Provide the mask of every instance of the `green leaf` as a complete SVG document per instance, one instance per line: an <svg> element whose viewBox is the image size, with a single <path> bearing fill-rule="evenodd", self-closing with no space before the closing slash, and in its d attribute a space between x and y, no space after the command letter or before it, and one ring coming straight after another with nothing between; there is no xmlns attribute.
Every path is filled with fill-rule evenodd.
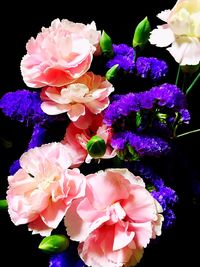
<svg viewBox="0 0 200 267"><path fill-rule="evenodd" d="M139 156L135 150L131 145L127 145L128 151L131 155L130 159L134 161L139 159Z"/></svg>
<svg viewBox="0 0 200 267"><path fill-rule="evenodd" d="M133 39L132 44L134 48L138 46L141 48L145 47L144 46L148 41L150 35L151 27L149 21L147 17L146 17L137 25L135 30Z"/></svg>
<svg viewBox="0 0 200 267"><path fill-rule="evenodd" d="M118 68L119 64L116 64L114 65L107 71L105 77L106 75L106 79L110 81L111 79L112 81L113 77L114 79L118 71Z"/></svg>
<svg viewBox="0 0 200 267"><path fill-rule="evenodd" d="M140 113L141 112L136 112L136 126L137 128L141 125L142 117Z"/></svg>
<svg viewBox="0 0 200 267"><path fill-rule="evenodd" d="M0 210L4 210L8 208L8 205L7 200L0 200Z"/></svg>
<svg viewBox="0 0 200 267"><path fill-rule="evenodd" d="M112 42L112 41L109 35L104 31L103 30L100 40L100 46L102 53L110 57L113 55Z"/></svg>
<svg viewBox="0 0 200 267"><path fill-rule="evenodd" d="M69 242L68 238L64 235L50 235L52 236L45 237L41 242L38 247L39 249L47 253L57 253L62 252L67 249L68 245L69 247Z"/></svg>

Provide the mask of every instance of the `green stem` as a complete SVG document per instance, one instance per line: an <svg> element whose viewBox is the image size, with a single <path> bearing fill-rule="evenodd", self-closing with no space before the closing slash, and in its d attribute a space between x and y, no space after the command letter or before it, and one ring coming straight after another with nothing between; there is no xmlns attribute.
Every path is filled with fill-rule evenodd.
<svg viewBox="0 0 200 267"><path fill-rule="evenodd" d="M199 73L191 84L186 91L186 95L188 95L188 94L192 89L197 81L199 80L200 76L200 71Z"/></svg>
<svg viewBox="0 0 200 267"><path fill-rule="evenodd" d="M181 68L179 64L176 77L175 85L178 86L178 81L180 76L180 72Z"/></svg>
<svg viewBox="0 0 200 267"><path fill-rule="evenodd" d="M197 130L191 130L193 131L186 132L182 134L177 135L176 138L177 138L188 135L193 133L200 132L200 129L195 129Z"/></svg>

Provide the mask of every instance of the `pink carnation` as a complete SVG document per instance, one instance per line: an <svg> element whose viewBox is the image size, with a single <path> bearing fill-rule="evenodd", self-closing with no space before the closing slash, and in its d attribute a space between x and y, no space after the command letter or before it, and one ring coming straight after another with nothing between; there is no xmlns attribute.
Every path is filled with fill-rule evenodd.
<svg viewBox="0 0 200 267"><path fill-rule="evenodd" d="M78 151L79 155L77 158L79 159L80 163L82 163L85 161L89 164L92 158L88 153L86 147L87 143L90 139L92 136L96 135L104 140L106 144L106 151L102 159L106 159L115 157L116 153L110 145L111 135L112 135L111 130L111 128L103 124L103 119L102 115L98 114L99 115L93 115L93 117L87 129L82 129L78 128L71 122L67 128L65 136L63 142L64 144L69 145L74 148L73 151Z"/></svg>
<svg viewBox="0 0 200 267"><path fill-rule="evenodd" d="M145 184L141 178L135 176L126 169L108 169L87 176L86 196L82 198L74 201L68 210L65 217L65 223L68 233L72 240L83 242L79 246L79 253L81 257L88 266L99 267L109 266L107 267L134 266L142 258L143 250L153 237L161 234L161 229L163 217L158 213L163 211L158 203L145 188Z"/></svg>
<svg viewBox="0 0 200 267"><path fill-rule="evenodd" d="M46 113L50 115L54 115L66 112L72 121L76 121L76 125L78 124L78 120L82 118L87 121L88 113L98 114L103 110L109 105L109 100L108 96L114 91L113 85L103 77L96 75L91 72L88 72L80 78L74 83L62 88L50 87L43 88L41 95L41 99L44 101L41 106L42 110Z"/></svg>
<svg viewBox="0 0 200 267"><path fill-rule="evenodd" d="M32 233L39 233L42 235L49 235L52 229L55 229L63 218L73 199L84 196L85 192L85 177L80 173L78 169L67 169L72 165L73 159L69 148L59 143L52 143L31 149L22 155L20 159L21 168L12 176L8 177L9 186L7 193L7 199L9 208L9 212L11 219L15 225L17 225L29 223L29 229L34 231Z"/></svg>
<svg viewBox="0 0 200 267"><path fill-rule="evenodd" d="M23 58L21 64L21 70L24 81L28 86L36 88L42 87L47 85L50 86L62 86L72 82L84 74L90 67L94 53L99 43L100 36L100 32L96 30L96 26L94 22L90 24L86 25L79 23L74 23L67 20L63 20L55 19L49 28L42 28L42 32L40 32L34 40L33 36L26 45L27 53Z"/></svg>

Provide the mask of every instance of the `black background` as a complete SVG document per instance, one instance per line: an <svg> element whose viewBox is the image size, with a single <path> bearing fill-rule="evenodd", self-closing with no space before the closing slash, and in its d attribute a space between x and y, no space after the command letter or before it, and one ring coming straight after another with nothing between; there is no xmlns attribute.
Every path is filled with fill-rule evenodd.
<svg viewBox="0 0 200 267"><path fill-rule="evenodd" d="M35 37L40 30L42 26L48 27L53 19L58 18L62 19L65 18L75 22L89 23L94 20L99 30L105 30L112 38L114 43L119 43L123 42L131 45L134 28L138 22L147 15L149 18L153 28L160 22L156 17L156 14L165 9L170 8L174 5L175 1L152 0L147 2L150 7L143 1L109 1L104 2L102 1L82 2L70 1L59 1L44 3L43 1L37 2L27 2L23 4L16 3L17 7L12 6L11 2L5 3L5 7L1 10L0 23L1 27L0 32L1 37L0 44L1 57L0 66L0 96L9 91L14 91L18 89L26 88L21 76L20 69L20 63L22 56L26 53L25 44L31 36ZM181 259L189 266L198 266L198 245L200 234L200 222L198 218L199 209L198 200L193 190L197 186L193 186L195 180L200 181L199 155L200 147L199 134L194 134L193 136L181 138L177 141L178 148L175 156L171 158L171 163L159 162L161 173L167 174L170 178L173 172L173 179L169 180L170 185L176 189L179 195L180 200L178 206L176 207L177 221L173 228L164 233L160 238L145 250L145 255L141 262L138 266L180 266ZM0 257L1 261L0 266L39 266L44 267L48 266L48 257L38 250L37 247L41 239L38 235L32 236L25 225L17 227L12 224L6 212L0 212L0 232L1 236ZM0 135L13 144L12 148L6 149L1 146L0 177L0 185L1 199L5 198L8 170L11 163L22 154L26 147L26 143L30 136L30 131L25 126L11 120L0 114ZM199 111L200 87L198 83L194 90L188 97L189 108L192 116L192 120L190 126L186 129L189 130L200 127ZM152 55L163 57L172 65L169 75L169 81L174 82L176 73L176 66L173 60L168 53L163 49L152 47Z"/></svg>

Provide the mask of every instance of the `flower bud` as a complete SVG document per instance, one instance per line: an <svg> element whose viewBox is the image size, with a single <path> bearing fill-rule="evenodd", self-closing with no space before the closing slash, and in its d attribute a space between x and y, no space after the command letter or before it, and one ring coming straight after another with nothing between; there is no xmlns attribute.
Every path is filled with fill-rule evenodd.
<svg viewBox="0 0 200 267"><path fill-rule="evenodd" d="M57 253L62 252L67 249L68 245L69 247L69 242L68 238L64 235L52 235L44 238L43 239L39 245L39 249L47 253Z"/></svg>
<svg viewBox="0 0 200 267"><path fill-rule="evenodd" d="M93 136L88 142L86 146L88 152L91 157L96 159L99 158L100 158L105 154L106 150L106 145L104 139L101 138L97 136Z"/></svg>
<svg viewBox="0 0 200 267"><path fill-rule="evenodd" d="M105 75L107 80L109 81L113 79L113 77L114 79L117 73L119 64L116 64L112 66L106 73L106 75Z"/></svg>
<svg viewBox="0 0 200 267"><path fill-rule="evenodd" d="M134 48L138 46L141 48L147 43L150 35L151 27L149 21L147 17L145 17L136 27L134 34L133 40L132 44Z"/></svg>
<svg viewBox="0 0 200 267"><path fill-rule="evenodd" d="M4 210L8 208L8 205L7 200L0 200L0 210Z"/></svg>
<svg viewBox="0 0 200 267"><path fill-rule="evenodd" d="M105 33L107 32L103 31L100 39L100 47L103 53L104 54L110 57L113 55L112 42L112 41L109 35Z"/></svg>

